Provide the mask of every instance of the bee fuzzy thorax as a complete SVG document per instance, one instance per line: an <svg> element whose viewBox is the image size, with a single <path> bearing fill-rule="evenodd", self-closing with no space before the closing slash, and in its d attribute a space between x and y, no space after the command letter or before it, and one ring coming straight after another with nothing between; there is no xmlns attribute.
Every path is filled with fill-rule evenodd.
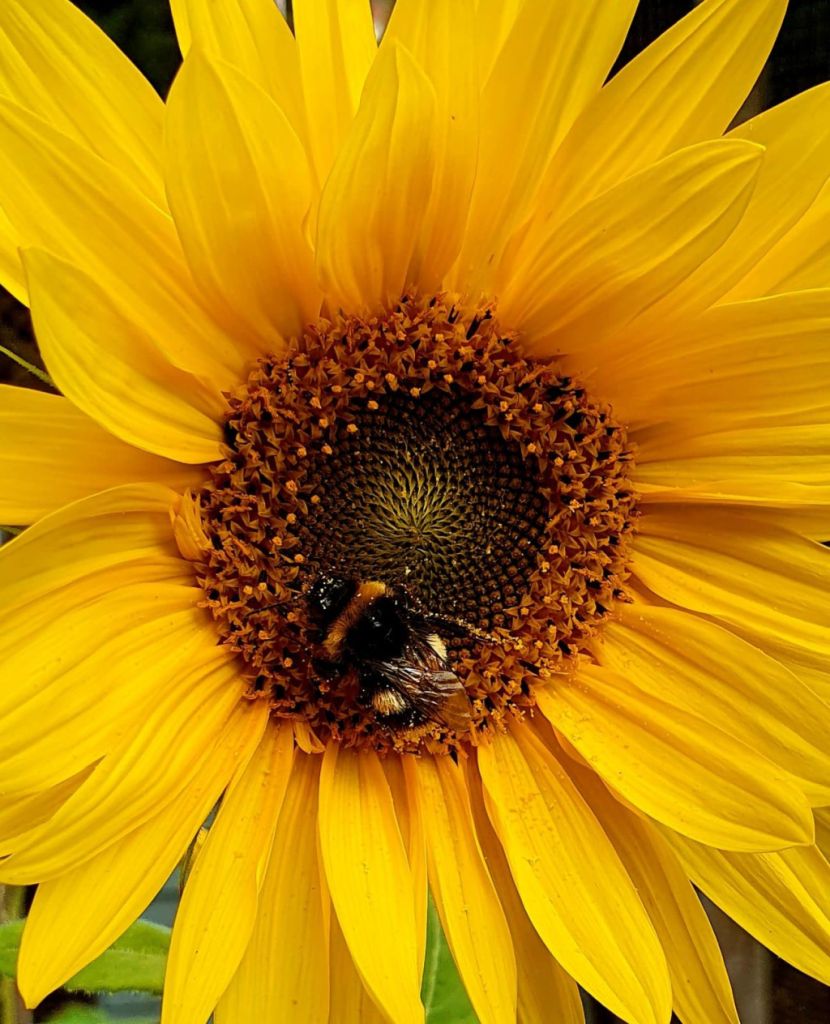
<svg viewBox="0 0 830 1024"><path fill-rule="evenodd" d="M369 581L352 585L353 595L330 623L322 623L327 629L322 646L325 656L332 661L338 661L343 655L348 639L353 631L376 602L382 598L392 599L390 588L384 583L377 581ZM329 577L339 585L339 578Z"/></svg>

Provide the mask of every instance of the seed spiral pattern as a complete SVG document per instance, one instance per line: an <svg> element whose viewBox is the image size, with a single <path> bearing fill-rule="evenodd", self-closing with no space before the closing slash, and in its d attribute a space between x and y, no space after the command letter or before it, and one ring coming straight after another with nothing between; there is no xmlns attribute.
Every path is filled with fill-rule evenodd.
<svg viewBox="0 0 830 1024"><path fill-rule="evenodd" d="M517 580L528 578L535 568L547 518L547 503L535 487L535 468L522 458L520 450L487 425L481 410L466 410L450 392L436 388L416 400L399 392L383 399L375 411L361 410L353 422L357 429L340 428L331 456L320 458L310 472L321 481L321 498L299 529L302 545L313 565L364 579L379 579L405 589L431 612L489 629L518 596Z"/></svg>
<svg viewBox="0 0 830 1024"><path fill-rule="evenodd" d="M625 430L580 385L549 364L527 359L517 338L501 330L491 308L466 313L445 296L426 300L408 295L389 313L373 319L341 316L319 322L278 356L259 362L244 389L229 397L226 457L214 467L188 515L198 522L204 540L196 569L222 640L242 657L252 698L268 699L274 716L292 718L313 743L333 739L380 750L447 751L480 741L510 713L521 714L534 706L533 690L540 677L568 669L569 661L582 652L615 601L625 598L629 541L638 515ZM476 628L450 640L449 662L466 689L473 710L470 734L455 735L436 725L413 735L394 733L360 703L355 672L335 680L318 678L312 665L320 637L309 618L305 594L322 571L379 580L402 589L415 607Z"/></svg>

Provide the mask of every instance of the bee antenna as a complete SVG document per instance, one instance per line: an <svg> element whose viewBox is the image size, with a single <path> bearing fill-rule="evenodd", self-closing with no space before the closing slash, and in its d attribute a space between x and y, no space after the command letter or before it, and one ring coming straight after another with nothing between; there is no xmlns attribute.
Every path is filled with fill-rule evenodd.
<svg viewBox="0 0 830 1024"><path fill-rule="evenodd" d="M494 634L476 627L469 623L463 620L453 620L458 626L464 630L471 636L480 640L492 643L498 642L502 639Z"/></svg>

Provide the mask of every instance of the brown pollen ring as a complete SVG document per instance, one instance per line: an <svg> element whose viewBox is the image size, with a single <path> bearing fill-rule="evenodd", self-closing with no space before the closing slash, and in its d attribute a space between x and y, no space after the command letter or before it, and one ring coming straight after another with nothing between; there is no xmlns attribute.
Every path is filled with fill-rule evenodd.
<svg viewBox="0 0 830 1024"><path fill-rule="evenodd" d="M426 300L407 295L392 311L375 318L340 316L317 323L279 355L259 361L244 387L228 399L225 456L198 495L198 511L208 544L195 569L222 640L242 657L251 697L269 700L274 716L302 720L318 738L387 751L448 751L479 742L508 714L521 714L534 706L533 681L551 672L566 671L599 627L615 601L625 598L629 542L638 515L626 435L607 408L591 400L584 387L551 364L526 357L517 338L500 328L491 308L465 312L444 295ZM461 680L470 704L470 729L460 734L433 721L416 732L389 729L364 697L353 665L327 678L314 667L323 637L309 614L306 593L323 572L394 587L418 613L459 625L445 634L449 667Z"/></svg>

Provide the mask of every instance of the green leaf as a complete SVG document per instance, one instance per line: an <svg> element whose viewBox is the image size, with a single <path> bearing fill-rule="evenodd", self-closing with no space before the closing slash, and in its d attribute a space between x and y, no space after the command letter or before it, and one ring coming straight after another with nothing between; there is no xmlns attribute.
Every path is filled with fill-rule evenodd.
<svg viewBox="0 0 830 1024"><path fill-rule="evenodd" d="M426 1011L426 1024L479 1024L470 1003L454 963L433 902L430 896L427 923L427 939L424 971L421 994Z"/></svg>
<svg viewBox="0 0 830 1024"><path fill-rule="evenodd" d="M47 1024L116 1024L115 1018L113 1018L100 1008L76 1003L62 1008L55 1015L48 1017ZM143 1018L118 1019L117 1024L158 1024L158 1017L141 1017Z"/></svg>
<svg viewBox="0 0 830 1024"><path fill-rule="evenodd" d="M48 1024L110 1024L111 1020L102 1010L97 1007L79 1004L73 1004L63 1008L47 1019Z"/></svg>
<svg viewBox="0 0 830 1024"><path fill-rule="evenodd" d="M107 950L67 982L64 987L69 991L96 992L139 991L155 994L161 994L171 929L139 919ZM0 974L14 975L24 921L15 921L0 926Z"/></svg>

